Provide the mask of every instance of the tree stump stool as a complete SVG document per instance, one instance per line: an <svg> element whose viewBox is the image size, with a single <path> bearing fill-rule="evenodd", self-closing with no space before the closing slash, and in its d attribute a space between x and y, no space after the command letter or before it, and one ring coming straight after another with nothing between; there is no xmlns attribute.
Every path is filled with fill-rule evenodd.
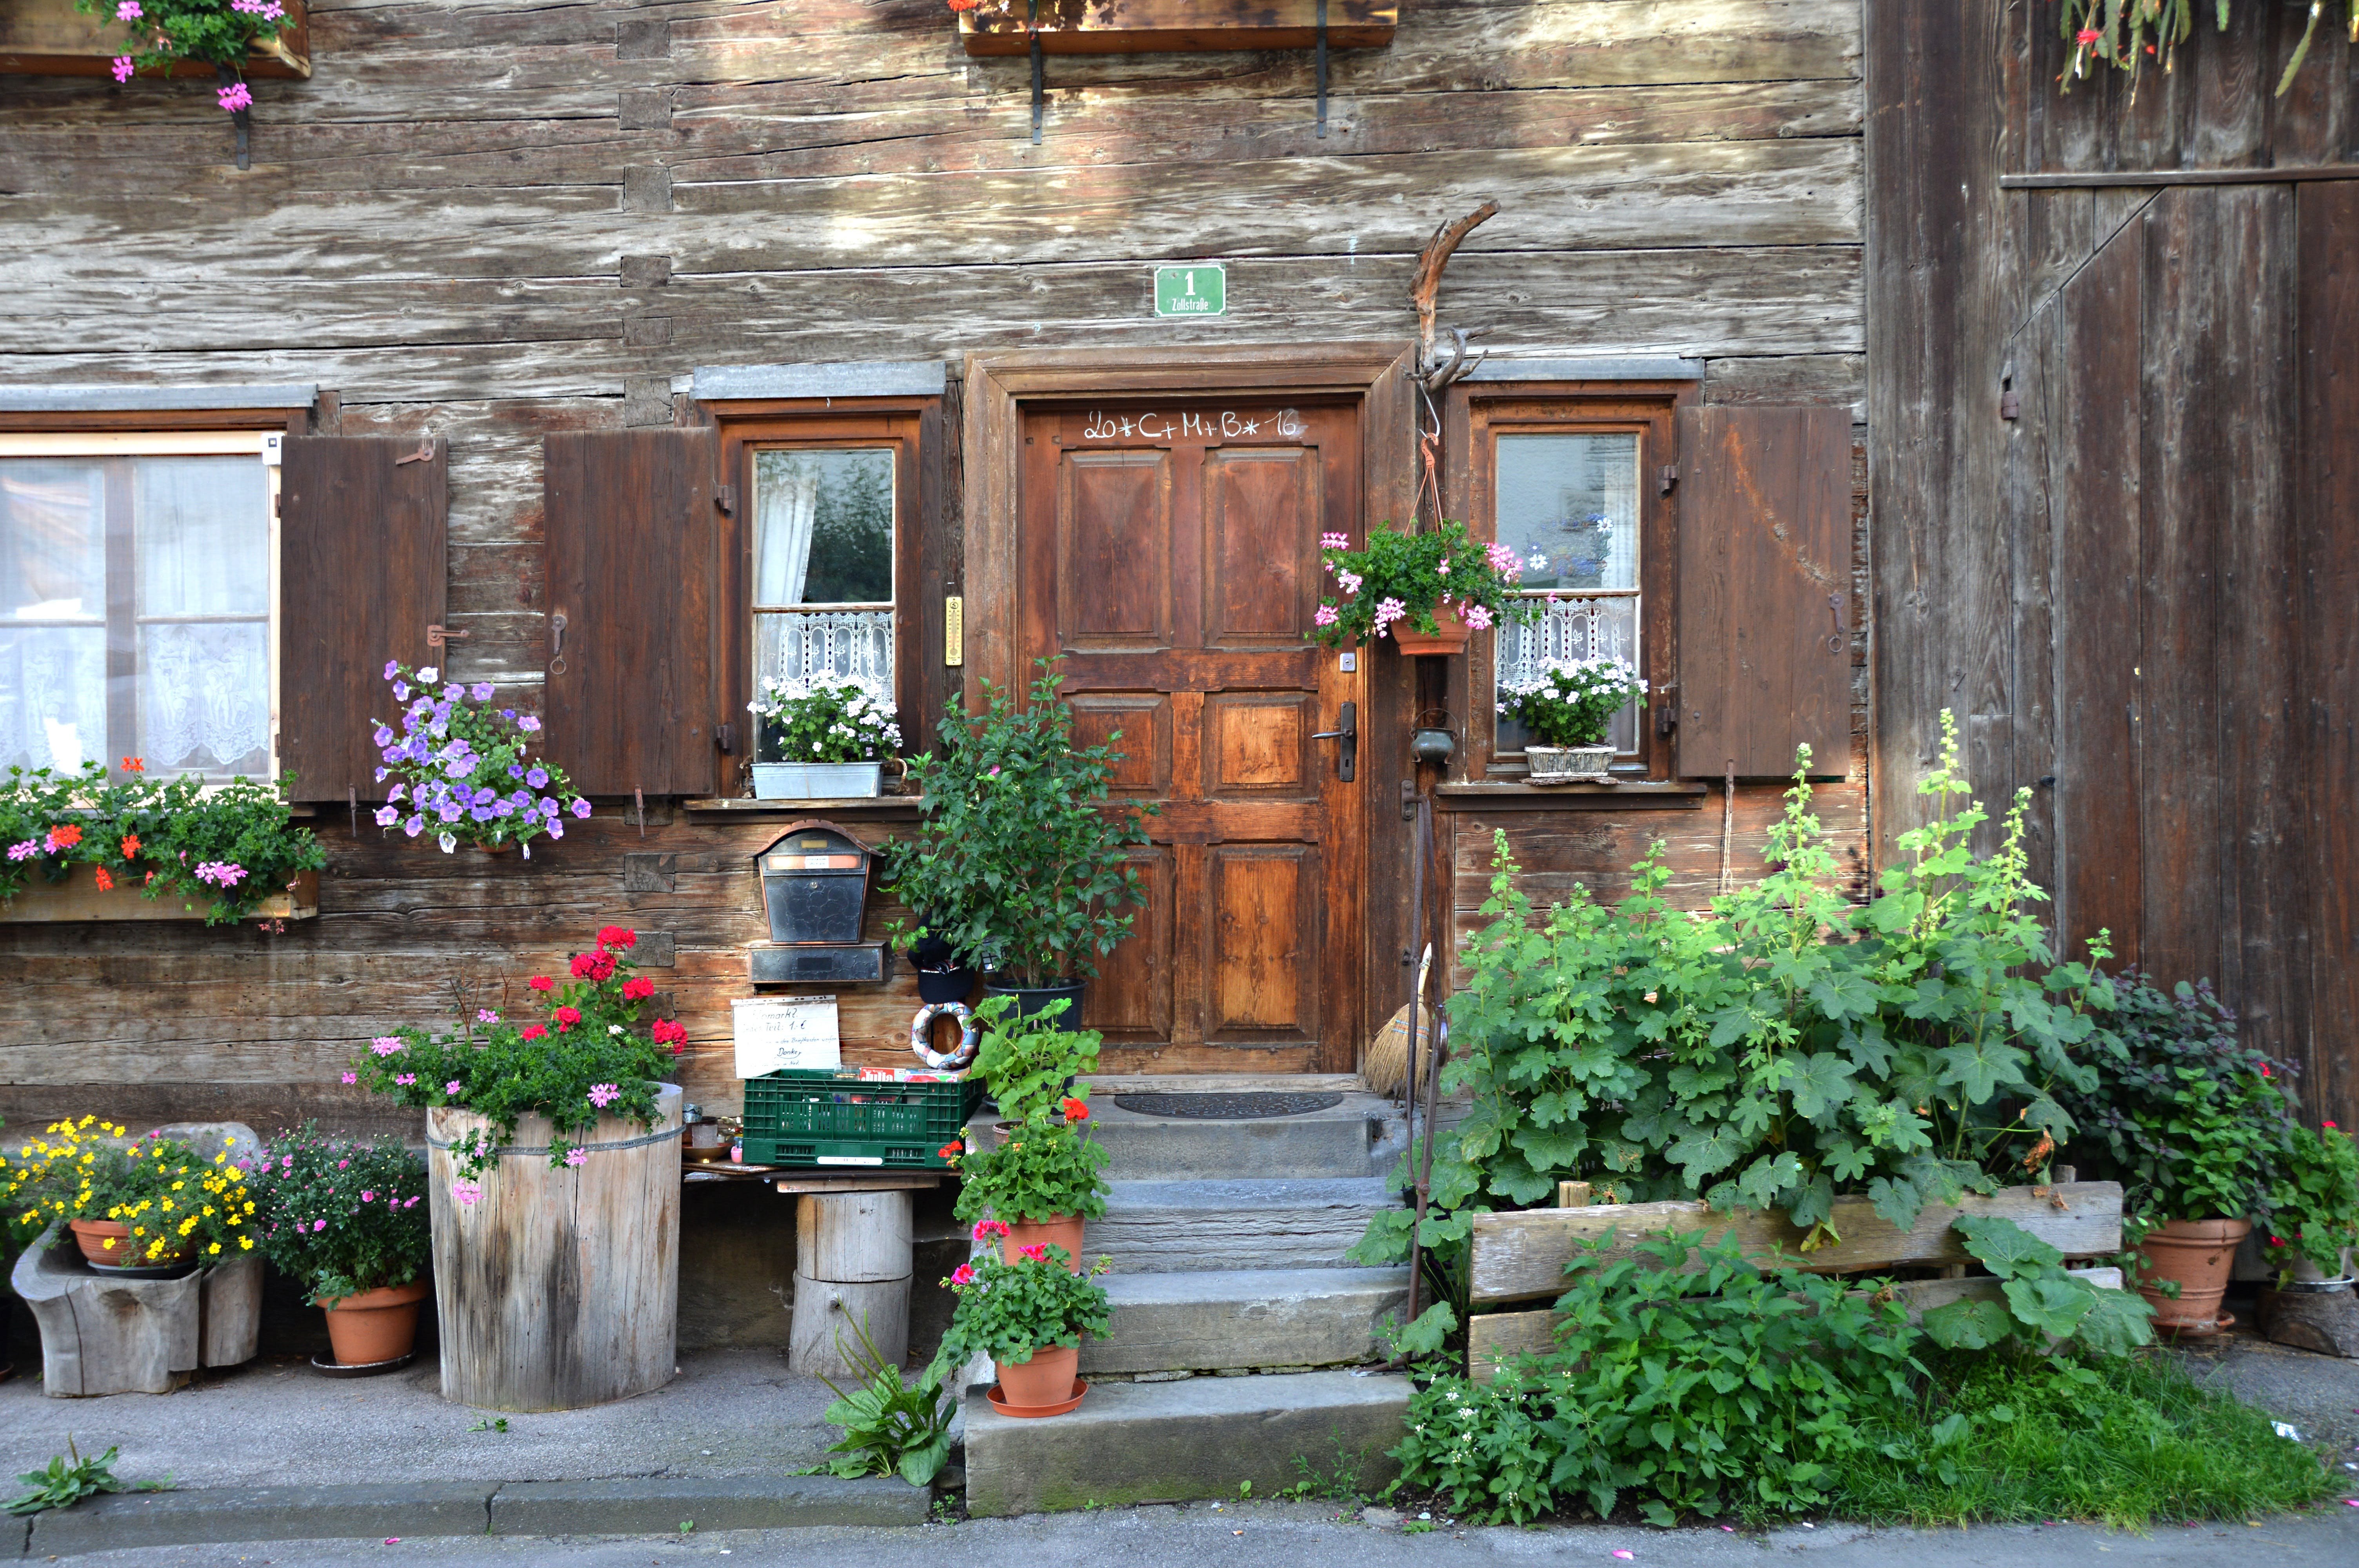
<svg viewBox="0 0 2359 1568"><path fill-rule="evenodd" d="M788 1361L790 1371L840 1380L858 1375L856 1364L863 1329L886 1364L898 1367L908 1352L910 1284L913 1271L913 1195L905 1184L898 1190L827 1190L797 1194L797 1257Z"/></svg>
<svg viewBox="0 0 2359 1568"><path fill-rule="evenodd" d="M196 1368L238 1365L256 1354L263 1271L260 1255L250 1252L175 1279L141 1279L107 1275L84 1264L61 1222L53 1225L18 1258L10 1282L32 1313L42 1337L44 1393L52 1397L92 1397L127 1392L167 1393L183 1385ZM175 1123L156 1130L189 1144L206 1158L226 1151L234 1161L250 1161L259 1154L259 1141L249 1127L234 1123Z"/></svg>
<svg viewBox="0 0 2359 1568"><path fill-rule="evenodd" d="M2359 1299L2350 1286L2323 1292L2267 1290L2259 1292L2259 1324L2266 1336L2275 1342L2332 1356L2359 1358Z"/></svg>

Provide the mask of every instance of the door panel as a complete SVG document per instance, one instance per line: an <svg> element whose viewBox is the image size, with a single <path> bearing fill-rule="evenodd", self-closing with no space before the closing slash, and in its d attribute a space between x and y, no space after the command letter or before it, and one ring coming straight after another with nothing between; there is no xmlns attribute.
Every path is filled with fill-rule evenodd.
<svg viewBox="0 0 2359 1568"><path fill-rule="evenodd" d="M1027 413L1019 529L1020 633L1025 659L1061 656L1078 741L1120 749L1116 788L1160 806L1147 825L1153 849L1137 859L1151 901L1089 989L1085 1022L1104 1033L1108 1071L1350 1070L1361 1032L1360 792L1337 779L1335 742L1313 738L1335 728L1342 702L1363 700L1361 676L1304 639L1321 590L1320 535L1361 536L1357 410L1175 406L1168 409Z"/></svg>

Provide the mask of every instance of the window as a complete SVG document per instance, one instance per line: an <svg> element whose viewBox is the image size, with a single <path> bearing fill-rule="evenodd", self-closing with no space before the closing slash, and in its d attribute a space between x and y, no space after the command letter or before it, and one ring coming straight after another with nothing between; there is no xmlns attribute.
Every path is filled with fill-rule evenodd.
<svg viewBox="0 0 2359 1568"><path fill-rule="evenodd" d="M896 701L895 633L897 451L891 447L760 448L750 451L754 586L754 687L758 692L765 681L855 683L887 702Z"/></svg>
<svg viewBox="0 0 2359 1568"><path fill-rule="evenodd" d="M1541 601L1541 618L1526 625L1507 625L1499 633L1495 681L1500 686L1538 674L1553 663L1593 658L1618 659L1640 670L1640 541L1638 494L1639 435L1633 430L1499 435L1495 443L1495 535L1523 557L1525 597ZM1635 704L1615 716L1607 732L1618 753L1636 754L1638 729ZM1520 752L1529 738L1521 726L1503 717L1497 721L1496 753Z"/></svg>
<svg viewBox="0 0 2359 1568"><path fill-rule="evenodd" d="M0 434L0 765L67 769L136 756L154 773L270 777L275 771L277 437L254 431L165 435Z"/></svg>

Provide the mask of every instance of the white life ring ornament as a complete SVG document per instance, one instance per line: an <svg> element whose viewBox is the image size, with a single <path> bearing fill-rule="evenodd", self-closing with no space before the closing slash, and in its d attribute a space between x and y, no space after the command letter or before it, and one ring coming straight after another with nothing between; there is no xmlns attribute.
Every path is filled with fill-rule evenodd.
<svg viewBox="0 0 2359 1568"><path fill-rule="evenodd" d="M962 1070L973 1060L979 1044L979 1031L969 1008L961 1001L927 1004L916 1013L910 1030L910 1046L914 1054L929 1068L939 1070ZM955 1051L946 1054L937 1053L930 1048L930 1028L936 1018L946 1015L955 1017L961 1023L960 1044Z"/></svg>

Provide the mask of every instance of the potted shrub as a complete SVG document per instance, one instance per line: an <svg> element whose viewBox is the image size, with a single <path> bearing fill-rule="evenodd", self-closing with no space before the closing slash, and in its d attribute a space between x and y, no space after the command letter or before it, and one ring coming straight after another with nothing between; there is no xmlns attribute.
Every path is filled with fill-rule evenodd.
<svg viewBox="0 0 2359 1568"><path fill-rule="evenodd" d="M2359 1146L2331 1119L2316 1134L2299 1124L2290 1130L2280 1179L2273 1188L2267 1257L2279 1271L2279 1289L2296 1283L2330 1288L2352 1283L2354 1248L2359 1246Z"/></svg>
<svg viewBox="0 0 2359 1568"><path fill-rule="evenodd" d="M324 1310L334 1359L343 1366L381 1366L403 1360L413 1350L430 1247L425 1162L394 1139L363 1142L325 1138L309 1124L269 1143L252 1177L264 1254L274 1266L300 1282L307 1295Z"/></svg>
<svg viewBox="0 0 2359 1568"><path fill-rule="evenodd" d="M531 714L491 707L496 697L492 684L449 682L435 689L442 673L433 665L412 671L397 662L387 662L382 673L400 710L400 733L380 720L373 733L382 759L375 779L395 781L375 819L387 833L397 827L410 839L432 831L442 852L452 853L462 841L494 854L518 845L528 860L534 838L563 838L563 815L587 818L590 802L571 793L563 771L529 752L542 722Z"/></svg>
<svg viewBox="0 0 2359 1568"><path fill-rule="evenodd" d="M1104 1259L1084 1274L1071 1256L1054 1245L1036 1243L1023 1247L1012 1260L985 1253L962 1266L944 1281L958 1295L958 1305L932 1366L945 1374L978 1355L988 1355L995 1364L998 1382L988 1397L995 1409L1014 1417L1059 1415L1077 1406L1087 1389L1077 1378L1078 1350L1083 1333L1103 1335L1110 1331L1110 1305L1106 1292L1093 1277L1107 1266Z"/></svg>
<svg viewBox="0 0 2359 1568"><path fill-rule="evenodd" d="M20 919L203 918L209 926L316 913L318 871L325 865L325 854L310 830L296 827L278 787L245 777L213 785L195 773L168 782L148 777L139 758L126 758L117 781L96 761L71 773L11 768L0 793L0 896ZM44 892L67 903L43 911Z"/></svg>
<svg viewBox="0 0 2359 1568"><path fill-rule="evenodd" d="M2203 1335L2233 1322L2219 1312L2236 1250L2257 1217L2267 1218L2293 1124L2289 1106L2278 1087L2285 1067L2237 1041L2234 1017L2205 985L2164 991L2132 971L2116 982L2112 1006L2096 1013L2100 1027L2083 1058L2094 1070L2093 1087L2060 1084L2057 1098L2076 1126L2074 1152L2090 1145L2099 1173L2121 1179L2142 1258L2140 1292L2156 1309L2156 1327Z"/></svg>
<svg viewBox="0 0 2359 1568"><path fill-rule="evenodd" d="M244 1171L224 1152L209 1159L180 1140L151 1133L128 1141L125 1128L87 1115L50 1124L8 1162L0 1162L0 1198L7 1202L12 1231L24 1242L62 1219L87 1264L101 1271L158 1271L206 1266L255 1248L254 1206Z"/></svg>
<svg viewBox="0 0 2359 1568"><path fill-rule="evenodd" d="M954 953L989 964L985 991L1016 997L1018 1014L1036 1012L1062 999L1079 1008L1085 981L1133 926L1129 908L1146 901L1136 871L1125 861L1128 851L1147 841L1139 803L1112 804L1110 783L1117 752L1109 745L1074 746L1071 708L1060 697L1060 676L1050 660L1041 660L1043 670L1021 711L987 681L988 707L982 715L949 714L940 728L939 752L912 760L908 771L925 793L919 827L886 849L886 883L923 920L889 929L898 946L932 935L948 943Z"/></svg>
<svg viewBox="0 0 2359 1568"><path fill-rule="evenodd" d="M673 1020L639 1021L655 985L631 969L632 930L604 926L592 950L572 956L570 980L532 976L513 1021L500 1009L463 1003L456 1027L442 1034L408 1026L376 1038L344 1077L424 1112L444 1398L467 1405L510 1410L563 1410L629 1397L662 1385L674 1373L682 1098L679 1087L657 1081L685 1048L686 1030Z"/></svg>
<svg viewBox="0 0 2359 1568"><path fill-rule="evenodd" d="M1088 1118L1087 1087L1076 1078L1096 1066L1102 1037L1094 1032L1066 1030L1060 1023L1067 1003L1057 1003L1045 1013L1015 1015L1009 998L990 998L976 1010L984 1031L973 1071L984 1079L1003 1116L996 1145L987 1149L955 1149L951 1161L962 1178L955 1215L974 1224L973 1239L999 1238L1003 1252L1011 1258L1025 1246L1048 1242L1078 1260L1087 1220L1103 1216L1109 1187L1103 1175L1109 1155L1081 1130Z"/></svg>
<svg viewBox="0 0 2359 1568"><path fill-rule="evenodd" d="M1525 749L1532 784L1540 784L1607 778L1615 750L1605 736L1612 719L1634 699L1643 703L1647 683L1625 662L1613 658L1552 662L1533 675L1501 683L1497 712L1528 729L1535 741Z"/></svg>
<svg viewBox="0 0 2359 1568"><path fill-rule="evenodd" d="M881 765L901 744L895 707L853 683L788 681L766 676L758 697L748 705L759 728L759 750L753 769L756 796L762 799L865 798L881 795Z"/></svg>
<svg viewBox="0 0 2359 1568"><path fill-rule="evenodd" d="M1528 622L1539 613L1537 605L1514 592L1523 564L1511 546L1473 541L1463 523L1445 520L1435 531L1422 533L1394 531L1389 525L1371 533L1364 549L1353 550L1343 534L1321 535L1321 552L1326 572L1336 579L1337 595L1322 598L1309 636L1331 647L1389 637L1404 654L1447 654L1462 651L1473 631L1487 629L1502 621Z"/></svg>

